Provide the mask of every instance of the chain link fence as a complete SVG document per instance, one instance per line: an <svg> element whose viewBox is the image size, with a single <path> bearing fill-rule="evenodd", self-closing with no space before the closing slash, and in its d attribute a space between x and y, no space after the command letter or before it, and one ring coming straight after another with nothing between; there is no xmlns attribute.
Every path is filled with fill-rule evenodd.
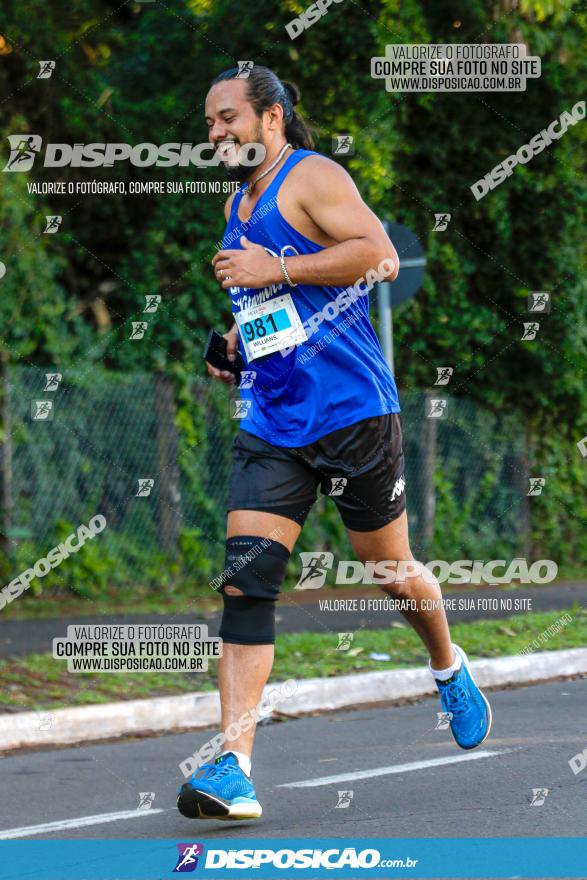
<svg viewBox="0 0 587 880"><path fill-rule="evenodd" d="M2 462L3 552L15 577L14 564L29 565L99 512L107 519L107 527L93 543L94 556L85 572L82 564L61 566L56 582L78 588L86 575L106 584L161 585L181 575L203 580L222 569L224 552L225 506L232 442L240 424L229 416L229 400L237 393L206 379L194 379L189 388L178 391L170 377L148 374L117 375L92 366L57 374L20 366L5 371L3 405L5 430ZM434 392L401 394L407 496L413 554L421 558L501 558L523 552L529 526L526 499L528 480L524 454L523 431L514 417L490 412L438 389ZM351 550L332 500L320 497L308 519L298 549L329 548L341 557ZM436 399L447 401L440 418L427 417Z"/></svg>

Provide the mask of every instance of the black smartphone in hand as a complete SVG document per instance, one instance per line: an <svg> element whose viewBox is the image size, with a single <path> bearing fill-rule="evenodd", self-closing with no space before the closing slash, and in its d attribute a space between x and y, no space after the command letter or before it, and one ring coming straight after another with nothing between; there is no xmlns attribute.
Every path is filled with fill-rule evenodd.
<svg viewBox="0 0 587 880"><path fill-rule="evenodd" d="M204 360L212 366L222 371L230 371L235 377L237 385L240 385L241 373L245 365L242 357L237 348L235 361L228 360L227 353L227 340L220 334L216 330L212 329L209 333L203 355Z"/></svg>

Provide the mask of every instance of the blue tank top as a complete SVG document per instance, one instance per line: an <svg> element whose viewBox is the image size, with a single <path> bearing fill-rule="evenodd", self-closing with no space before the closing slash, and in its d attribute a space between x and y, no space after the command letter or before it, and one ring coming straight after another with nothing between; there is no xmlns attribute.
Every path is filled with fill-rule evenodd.
<svg viewBox="0 0 587 880"><path fill-rule="evenodd" d="M285 354L281 351L248 362L240 334L239 345L247 369L256 372L251 387L241 387L240 391L247 414L241 422L241 428L277 446L292 447L307 445L327 434L367 418L400 411L395 382L369 318L369 297L364 286L349 297L350 288L301 284L291 288L285 281L263 289L230 287L233 313L289 293L309 336L307 341L299 344ZM221 248L241 249L240 236L263 246L272 254L290 256L316 253L325 249L293 228L281 214L276 202L280 186L291 169L307 156L317 154L299 149L291 152L279 172L259 199L249 221L239 220L238 211L243 191L236 192ZM319 324L314 316L322 312L323 319Z"/></svg>

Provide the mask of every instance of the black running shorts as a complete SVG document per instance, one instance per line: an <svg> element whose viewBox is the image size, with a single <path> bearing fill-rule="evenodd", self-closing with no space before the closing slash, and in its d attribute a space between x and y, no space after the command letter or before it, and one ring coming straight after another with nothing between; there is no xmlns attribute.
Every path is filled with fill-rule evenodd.
<svg viewBox="0 0 587 880"><path fill-rule="evenodd" d="M326 435L313 443L300 447L279 447L241 429L233 444L233 459L229 485L228 510L247 509L269 512L289 518L302 525L317 496L318 485L323 494L331 496L338 508L345 526L353 531L371 531L382 527L397 518L406 508L404 462L400 413L395 413L366 419Z"/></svg>

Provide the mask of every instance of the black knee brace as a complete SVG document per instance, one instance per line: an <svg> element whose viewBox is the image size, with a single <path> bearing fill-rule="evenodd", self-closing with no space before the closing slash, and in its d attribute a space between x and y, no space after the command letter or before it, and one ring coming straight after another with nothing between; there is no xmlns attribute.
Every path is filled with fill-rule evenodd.
<svg viewBox="0 0 587 880"><path fill-rule="evenodd" d="M227 540L225 567L220 590L223 596L224 608L219 635L226 642L238 644L272 644L275 640L275 603L285 575L290 552L283 544L257 536L235 536ZM225 586L232 586L242 591L242 596L227 595Z"/></svg>

